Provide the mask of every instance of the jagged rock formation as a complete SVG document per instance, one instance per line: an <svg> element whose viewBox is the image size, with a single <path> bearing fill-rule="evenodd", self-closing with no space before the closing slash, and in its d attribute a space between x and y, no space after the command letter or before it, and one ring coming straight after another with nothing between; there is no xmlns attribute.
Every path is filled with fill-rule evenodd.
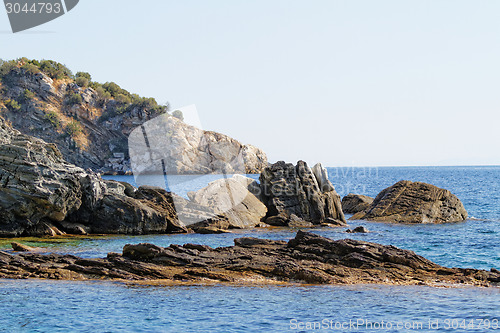
<svg viewBox="0 0 500 333"><path fill-rule="evenodd" d="M328 179L326 170L319 164L314 167L315 173L310 169L304 161L299 161L296 166L280 161L264 169L260 177L261 195L265 204L268 209L265 222L271 225L276 225L280 226L289 225L291 221L296 225L301 225L297 221L301 220L315 224L327 223L331 220L341 221L345 225L345 218L342 210L340 197L336 192L333 186Z"/></svg>
<svg viewBox="0 0 500 333"><path fill-rule="evenodd" d="M267 165L267 157L263 151L251 145L245 145L223 134L202 130L186 124L180 120L165 114L145 123L141 128L135 129L129 137L129 143L132 167L135 175L146 174L161 174L166 171L169 175L178 174L249 174L260 173Z"/></svg>
<svg viewBox="0 0 500 333"><path fill-rule="evenodd" d="M386 222L409 223L434 223L457 222L466 220L468 215L461 201L449 191L432 185L420 182L400 181L399 182L385 189L379 193L373 202L365 211L356 214L350 219L361 219Z"/></svg>
<svg viewBox="0 0 500 333"><path fill-rule="evenodd" d="M173 205L171 195L163 190L144 187L136 191L125 185L115 182L102 180L99 175L75 166L65 161L55 145L46 143L42 140L25 135L11 128L0 118L0 237L52 235L67 233L123 233L130 234L186 232L186 228L178 221Z"/></svg>
<svg viewBox="0 0 500 333"><path fill-rule="evenodd" d="M130 173L131 169L128 145L128 137L133 130L157 117L169 118L170 127L161 129L162 139L157 142L168 141L168 145L159 148L169 148L168 160L175 173L204 173L218 171L226 165L247 173L259 173L267 164L266 156L261 150L250 145L244 145L222 134L204 131L187 125L181 121L166 114L166 106L157 105L154 99L143 98L127 92L114 83L102 85L94 82L80 86L68 73L60 77L49 77L42 67L33 65L38 62L21 59L17 62L0 63L0 112L4 118L11 122L14 128L25 134L37 137L56 145L66 161L83 168L108 173ZM233 167L238 163L248 165L242 169ZM51 62L56 69L65 66Z"/></svg>
<svg viewBox="0 0 500 333"><path fill-rule="evenodd" d="M354 214L366 210L373 202L375 199L364 195L359 195L350 193L342 198L342 206L343 212L349 214Z"/></svg>
<svg viewBox="0 0 500 333"><path fill-rule="evenodd" d="M74 280L86 280L99 279L191 284L224 282L241 284L256 283L272 283L283 282L317 284L364 284L368 283L414 285L447 285L452 284L486 286L500 285L500 273L496 271L442 267L410 251L384 245L347 239L336 241L310 233L299 231L294 239L288 242L253 238L243 238L235 239L235 246L214 249L205 245L188 244L182 245L171 245L165 248L146 243L134 245L125 245L122 254L111 253L104 259L85 259L70 255L27 253L13 255L6 252L0 252L0 278L40 278Z"/></svg>

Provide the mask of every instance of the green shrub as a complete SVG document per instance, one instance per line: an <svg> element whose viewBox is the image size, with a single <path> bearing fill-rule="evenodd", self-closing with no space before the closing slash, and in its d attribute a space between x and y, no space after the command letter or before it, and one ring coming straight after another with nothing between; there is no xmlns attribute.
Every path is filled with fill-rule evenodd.
<svg viewBox="0 0 500 333"><path fill-rule="evenodd" d="M74 105L81 104L83 101L83 99L81 95L77 93L70 93L68 97L67 98L67 104L70 105Z"/></svg>
<svg viewBox="0 0 500 333"><path fill-rule="evenodd" d="M70 70L65 66L64 65L54 61L50 60L42 60L40 63L40 70L46 74L53 79L61 79L65 78L72 77L72 74Z"/></svg>
<svg viewBox="0 0 500 333"><path fill-rule="evenodd" d="M89 80L87 78L83 77L77 77L75 80L76 83L79 87L84 88L88 87L89 83Z"/></svg>
<svg viewBox="0 0 500 333"><path fill-rule="evenodd" d="M104 106L105 102L111 99L111 94L105 90L102 86L98 85L93 89L95 89L98 96L98 102L102 108Z"/></svg>
<svg viewBox="0 0 500 333"><path fill-rule="evenodd" d="M82 128L80 123L76 120L72 120L71 122L67 124L66 129L65 129L67 134L72 137L73 137L76 135L77 135L82 132Z"/></svg>
<svg viewBox="0 0 500 333"><path fill-rule="evenodd" d="M107 82L101 86L110 93L113 98L115 97L119 94L129 95L128 91L127 91L123 89L117 84L113 82Z"/></svg>
<svg viewBox="0 0 500 333"><path fill-rule="evenodd" d="M89 73L85 72L78 72L75 74L75 78L84 78L88 80L88 82L91 82L92 81L91 76Z"/></svg>
<svg viewBox="0 0 500 333"><path fill-rule="evenodd" d="M132 102L131 97L120 93L116 95L115 100L119 102L119 103L126 104L131 104Z"/></svg>
<svg viewBox="0 0 500 333"><path fill-rule="evenodd" d="M12 61L3 62L0 66L0 77L2 77L8 75L12 70L17 68L17 64L16 61L12 60Z"/></svg>
<svg viewBox="0 0 500 333"><path fill-rule="evenodd" d="M9 99L8 99L4 101L5 106L10 110L15 112L21 110L21 107L17 101Z"/></svg>
<svg viewBox="0 0 500 333"><path fill-rule="evenodd" d="M40 73L40 69L35 65L31 63L26 63L21 66L22 70L23 69L29 74L34 75Z"/></svg>
<svg viewBox="0 0 500 333"><path fill-rule="evenodd" d="M114 112L112 113L114 117L114 115L122 114L128 111L130 106L118 106L120 107L116 107Z"/></svg>
<svg viewBox="0 0 500 333"><path fill-rule="evenodd" d="M51 111L46 112L44 118L48 121L57 129L59 129L61 125L61 120L60 122L59 116L56 112L51 110Z"/></svg>
<svg viewBox="0 0 500 333"><path fill-rule="evenodd" d="M133 102L133 106L138 107L144 109L151 109L157 107L158 105L155 99L153 98L139 97L141 98L136 98Z"/></svg>
<svg viewBox="0 0 500 333"><path fill-rule="evenodd" d="M35 97L36 96L35 93L30 90L26 89L25 89L22 94L21 98L22 100L27 102L32 101Z"/></svg>
<svg viewBox="0 0 500 333"><path fill-rule="evenodd" d="M172 112L172 116L178 119L183 120L184 120L184 117L182 111L178 110L176 110Z"/></svg>
<svg viewBox="0 0 500 333"><path fill-rule="evenodd" d="M39 68L40 68L41 65L39 61L34 59L30 60L29 59L29 63L30 63L34 65Z"/></svg>

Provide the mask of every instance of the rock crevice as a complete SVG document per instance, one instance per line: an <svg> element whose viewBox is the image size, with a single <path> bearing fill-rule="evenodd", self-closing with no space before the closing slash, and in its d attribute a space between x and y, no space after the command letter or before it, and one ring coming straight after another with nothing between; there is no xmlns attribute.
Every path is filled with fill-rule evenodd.
<svg viewBox="0 0 500 333"><path fill-rule="evenodd" d="M342 211L340 197L329 180L325 169L319 164L313 167L313 171L304 161L299 161L296 166L292 164L280 161L264 169L259 179L261 191L260 195L268 210L265 222L272 225L289 225L292 221L297 219L316 224L327 223L329 219L339 221L345 224L345 218Z"/></svg>

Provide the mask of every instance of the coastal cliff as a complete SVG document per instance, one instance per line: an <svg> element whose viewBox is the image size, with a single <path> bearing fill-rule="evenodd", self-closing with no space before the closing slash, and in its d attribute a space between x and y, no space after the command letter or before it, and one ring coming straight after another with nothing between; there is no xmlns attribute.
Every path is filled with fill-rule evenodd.
<svg viewBox="0 0 500 333"><path fill-rule="evenodd" d="M168 105L159 105L154 98L145 98L129 92L113 82L100 83L92 81L91 75L81 71L74 75L62 64L48 60L39 61L22 58L17 60L5 62L0 61L0 115L10 122L13 127L22 133L42 139L47 142L55 144L66 161L82 168L112 174L131 173L131 168L127 137L137 128L155 118L166 119L176 133L174 137L168 136L169 128L162 128L160 142L168 138L168 145L162 146L169 149L171 158L183 157L171 162L172 167L177 167L170 172L179 174L215 171L235 163L234 159L239 156L249 168L242 170L246 173L260 173L267 164L267 157L263 151L251 145L245 145L232 138L219 133L201 130L186 124L182 121L182 113L176 110L170 113ZM214 159L225 164L213 166Z"/></svg>

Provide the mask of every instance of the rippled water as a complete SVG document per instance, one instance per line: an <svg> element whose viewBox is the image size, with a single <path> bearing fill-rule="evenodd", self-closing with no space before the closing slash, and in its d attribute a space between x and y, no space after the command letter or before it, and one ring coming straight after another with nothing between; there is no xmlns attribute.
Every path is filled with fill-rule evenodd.
<svg viewBox="0 0 500 333"><path fill-rule="evenodd" d="M483 319L500 319L500 289L464 288L395 287L383 286L335 286L245 287L218 286L206 287L153 287L131 286L117 283L42 281L18 281L0 280L0 331L78 331L211 332L254 332L305 331L296 328L299 323L316 322L326 319L342 323L351 319L378 322L423 323L422 329L408 331L464 331L487 332L500 331L477 326L473 329L445 329L445 319L476 319L476 325ZM371 232L367 234L345 234L345 228L323 228L310 231L335 239L352 238L393 245L414 251L442 265L488 269L492 267L500 269L500 167L420 167L416 168L329 168L330 178L341 196L351 192L374 196L381 190L402 179L428 182L448 189L462 200L472 219L465 222L439 225L406 225L350 221L351 227L365 225ZM97 238L75 238L69 239L23 240L28 244L44 247L49 252L73 253L86 257L103 257L109 252L120 252L126 243L148 242L163 246L171 244L200 243L215 247L232 245L235 237L250 236L278 239L291 239L297 230L281 229L263 229L216 235L197 235L108 236ZM396 332L404 330L382 328L372 329L361 326L356 328L325 331L380 332ZM202 180L195 185L180 182L176 185L181 193L204 186ZM438 320L438 330L428 328L428 319ZM0 242L0 248L8 249L8 241ZM130 182L131 177L117 177Z"/></svg>
<svg viewBox="0 0 500 333"><path fill-rule="evenodd" d="M90 282L0 281L0 326L6 331L66 332L71 331L116 332L120 331L139 332L273 332L302 331L295 328L308 322L326 322L330 325L326 331L379 332L399 332L397 324L422 325L421 332L436 332L428 328L429 319L443 331L447 319L475 319L478 326L481 320L500 317L499 305L500 289L467 288L453 289L408 286L400 287L368 285L352 286L297 286L235 287L231 286L185 287L129 286L117 283ZM393 324L393 329L371 329L362 322L381 323L382 321ZM361 325L348 330L335 330L335 322L344 323L350 320ZM483 328L475 332L494 331Z"/></svg>

